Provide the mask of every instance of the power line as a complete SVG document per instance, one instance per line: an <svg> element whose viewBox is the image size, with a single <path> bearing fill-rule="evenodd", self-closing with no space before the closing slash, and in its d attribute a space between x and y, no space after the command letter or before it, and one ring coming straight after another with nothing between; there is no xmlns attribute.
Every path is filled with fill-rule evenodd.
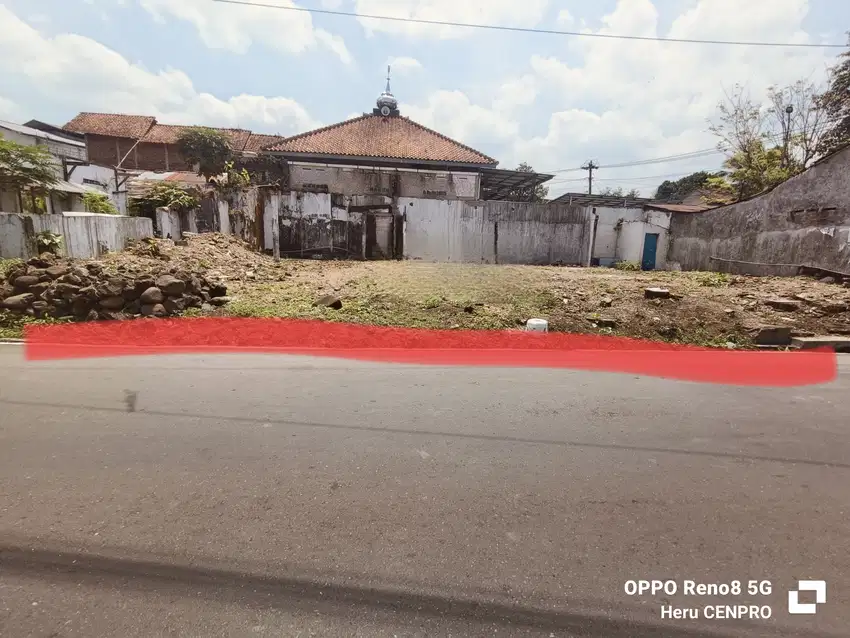
<svg viewBox="0 0 850 638"><path fill-rule="evenodd" d="M594 182L603 181L609 181L626 183L630 183L636 181L652 180L664 178L680 177L688 175L698 171L684 172L668 174L637 176L629 176L607 177L599 178L594 176ZM545 183L547 185L563 184L570 182L582 182L587 179L583 177L581 178L572 178L556 180L552 180ZM707 170L704 172L712 172Z"/></svg>
<svg viewBox="0 0 850 638"><path fill-rule="evenodd" d="M539 34L641 41L739 46L777 47L790 48L846 48L846 44L825 44L774 42L742 41L709 40L628 35L567 31L498 25L470 23L368 14L335 10L293 6L287 6L258 2L248 2L244 0L211 0L218 3L310 13L409 23L413 23L437 26L444 26Z"/></svg>
<svg viewBox="0 0 850 638"><path fill-rule="evenodd" d="M622 168L677 161L684 161L706 157L717 154L725 154L726 152L716 147L711 149L704 149L666 156L613 164L603 165L595 167L600 169L617 168ZM542 171L545 174L551 174L575 172L587 169L584 166L570 168ZM784 139L784 133L775 133L762 136L767 140L775 141ZM806 132L802 130L798 131L791 131L791 134Z"/></svg>
<svg viewBox="0 0 850 638"><path fill-rule="evenodd" d="M619 168L644 165L658 163L665 163L671 161L680 161L699 158L721 153L723 152L715 148L713 149L706 149L679 154L629 162L599 166L596 168ZM583 167L574 167L576 168L561 169L546 171L543 173L558 173L575 172L581 170L587 170Z"/></svg>

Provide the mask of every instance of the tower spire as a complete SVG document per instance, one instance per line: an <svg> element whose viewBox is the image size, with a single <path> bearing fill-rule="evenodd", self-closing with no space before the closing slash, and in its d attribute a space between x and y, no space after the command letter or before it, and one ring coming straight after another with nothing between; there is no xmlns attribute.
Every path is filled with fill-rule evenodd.
<svg viewBox="0 0 850 638"><path fill-rule="evenodd" d="M391 91L390 81L391 75L391 67L389 64L387 67L386 89L378 98L376 108L373 110L373 114L386 117L399 115L398 103Z"/></svg>

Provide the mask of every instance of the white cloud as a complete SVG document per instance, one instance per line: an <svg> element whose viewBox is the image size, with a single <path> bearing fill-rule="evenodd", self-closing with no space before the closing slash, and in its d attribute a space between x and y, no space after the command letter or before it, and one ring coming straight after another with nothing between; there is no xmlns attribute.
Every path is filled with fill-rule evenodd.
<svg viewBox="0 0 850 638"><path fill-rule="evenodd" d="M404 75L422 69L422 65L417 59L410 57L392 57L387 60L387 64L391 67L393 74Z"/></svg>
<svg viewBox="0 0 850 638"><path fill-rule="evenodd" d="M569 27L575 25L575 19L567 9L563 9L559 11L556 21L559 26L564 27Z"/></svg>
<svg viewBox="0 0 850 638"><path fill-rule="evenodd" d="M163 21L168 16L189 22L195 26L203 42L210 48L224 49L242 54L246 53L255 41L286 53L300 54L319 45L326 47L336 54L344 64L351 64L353 60L342 38L314 26L309 13L213 2L209 0L139 0L140 4L157 19ZM291 0L281 0L277 4L284 6L296 6Z"/></svg>
<svg viewBox="0 0 850 638"><path fill-rule="evenodd" d="M498 88L493 103L493 108L498 111L508 113L520 107L528 107L534 103L538 94L538 83L536 78L532 75L524 75L524 76L513 78L506 81Z"/></svg>
<svg viewBox="0 0 850 638"><path fill-rule="evenodd" d="M552 114L546 134L517 142L514 150L542 169L575 166L592 157L603 164L673 154L714 147L716 140L707 131L707 119L715 115L717 103L734 83L744 83L759 100L771 84L786 84L801 78L822 79L832 54L820 49L799 49L649 42L587 38L574 38L567 41L573 63L554 57L533 56L530 64L540 86L547 87L556 95L562 110ZM668 32L659 32L657 9L650 0L620 0L613 11L603 18L600 33L706 39L802 42L809 40L801 25L807 11L807 0L700 0L674 20ZM626 169L609 170L608 175L659 174L719 165L720 156L707 159L638 168L634 173Z"/></svg>
<svg viewBox="0 0 850 638"><path fill-rule="evenodd" d="M355 0L356 13L360 14L472 24L505 25L528 27L534 26L542 19L550 0ZM365 18L358 18L367 33L382 32L417 37L433 37L444 39L471 37L477 30L468 28Z"/></svg>
<svg viewBox="0 0 850 638"><path fill-rule="evenodd" d="M301 105L289 98L240 95L226 99L197 91L189 77L180 70L169 69L153 72L129 62L118 53L91 39L79 35L65 34L47 38L18 18L8 9L0 5L0 85L14 95L24 95L33 100L33 106L44 99L70 113L85 110L147 114L155 116L163 122L201 124L250 128L259 132L290 134L319 125ZM0 108L11 100L0 95Z"/></svg>
<svg viewBox="0 0 850 638"><path fill-rule="evenodd" d="M12 121L16 121L19 115L19 110L16 104L11 100L0 96L0 120Z"/></svg>
<svg viewBox="0 0 850 638"><path fill-rule="evenodd" d="M440 90L431 94L426 105L422 106L404 104L400 105L401 113L418 122L452 138L472 146L482 143L504 143L515 139L519 133L517 123L493 110L473 104L463 92Z"/></svg>

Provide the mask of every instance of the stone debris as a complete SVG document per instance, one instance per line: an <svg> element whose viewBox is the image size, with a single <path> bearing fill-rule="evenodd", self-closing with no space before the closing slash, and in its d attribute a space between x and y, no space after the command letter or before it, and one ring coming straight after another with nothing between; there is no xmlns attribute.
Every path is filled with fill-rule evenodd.
<svg viewBox="0 0 850 638"><path fill-rule="evenodd" d="M199 308L205 300L219 306L228 303L227 287L219 281L210 281L202 274L179 270L175 273L167 272L134 272L126 267L110 268L97 261L81 265L68 260L61 262L54 256L45 254L9 268L5 284L0 284L0 307L13 313L37 317L72 318L89 321L126 319L141 316L162 317L179 315L189 308ZM167 264L163 263L159 271L167 270Z"/></svg>
<svg viewBox="0 0 850 638"><path fill-rule="evenodd" d="M780 311L791 312L799 310L801 306L801 302L793 299L781 298L774 298L770 299L764 300L764 305Z"/></svg>
<svg viewBox="0 0 850 638"><path fill-rule="evenodd" d="M647 299L666 299L671 297L671 292L667 289L656 287L649 287L644 290L644 297Z"/></svg>
<svg viewBox="0 0 850 638"><path fill-rule="evenodd" d="M343 306L342 302L340 298L334 295L324 295L315 301L313 304L314 307L322 306L337 310L341 309Z"/></svg>

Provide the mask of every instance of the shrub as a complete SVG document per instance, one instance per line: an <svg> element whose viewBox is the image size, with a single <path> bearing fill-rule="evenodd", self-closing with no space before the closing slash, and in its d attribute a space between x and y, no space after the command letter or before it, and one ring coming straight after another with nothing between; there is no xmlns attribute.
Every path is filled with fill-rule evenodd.
<svg viewBox="0 0 850 638"><path fill-rule="evenodd" d="M640 263L635 261L619 261L614 264L614 268L618 270L627 271L640 271L641 267Z"/></svg>
<svg viewBox="0 0 850 638"><path fill-rule="evenodd" d="M94 191L90 191L83 195L83 203L87 211L92 213L118 215L119 211L104 193Z"/></svg>

